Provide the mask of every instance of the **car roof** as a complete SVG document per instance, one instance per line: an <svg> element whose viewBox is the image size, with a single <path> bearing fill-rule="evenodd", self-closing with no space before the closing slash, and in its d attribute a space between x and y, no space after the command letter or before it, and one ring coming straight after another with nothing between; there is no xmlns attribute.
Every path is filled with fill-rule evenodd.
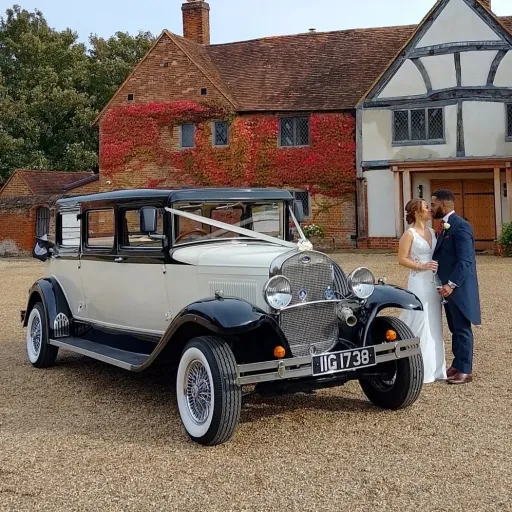
<svg viewBox="0 0 512 512"><path fill-rule="evenodd" d="M65 197L56 201L59 206L67 207L86 202L121 202L133 200L163 198L169 203L188 201L243 201L262 200L277 201L281 200L288 201L293 199L292 194L287 190L271 188L190 188L186 189L169 190L167 189L135 189L121 190L78 196Z"/></svg>

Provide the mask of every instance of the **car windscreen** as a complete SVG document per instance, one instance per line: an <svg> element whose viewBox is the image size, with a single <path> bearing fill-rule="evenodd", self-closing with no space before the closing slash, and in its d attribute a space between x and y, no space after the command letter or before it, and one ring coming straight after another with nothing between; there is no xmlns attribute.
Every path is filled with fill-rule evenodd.
<svg viewBox="0 0 512 512"><path fill-rule="evenodd" d="M181 210L196 215L235 226L244 228L255 232L284 240L284 218L285 206L284 202L254 202L246 203L242 202L232 203L178 203L173 206L176 210ZM248 238L227 229L222 229L197 221L175 216L175 227L174 240L176 244L210 240Z"/></svg>

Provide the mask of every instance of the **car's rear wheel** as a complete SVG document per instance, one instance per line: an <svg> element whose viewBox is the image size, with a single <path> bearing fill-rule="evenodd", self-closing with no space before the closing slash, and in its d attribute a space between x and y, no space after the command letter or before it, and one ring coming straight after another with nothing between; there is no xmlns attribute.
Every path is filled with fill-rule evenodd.
<svg viewBox="0 0 512 512"><path fill-rule="evenodd" d="M232 351L222 338L211 336L205 336L192 339L186 346L182 354L178 368L176 389L179 412L184 428L192 440L203 445L211 446L223 443L231 438L239 422L241 407L241 388L236 383L236 361Z"/></svg>
<svg viewBox="0 0 512 512"><path fill-rule="evenodd" d="M368 399L376 406L386 409L397 410L412 405L419 397L423 384L424 370L422 356L418 354L411 357L385 363L377 367L382 370L383 376L360 380L361 387ZM375 320L375 324L372 330L372 337L376 344L385 340L385 335L388 330L394 330L397 334L397 340L409 339L415 337L409 327L400 320L393 317L380 317Z"/></svg>
<svg viewBox="0 0 512 512"><path fill-rule="evenodd" d="M34 305L30 313L27 324L26 339L27 356L31 364L37 368L44 368L52 366L55 362L58 352L58 348L49 344L48 339L48 333L47 320L43 304L39 302Z"/></svg>

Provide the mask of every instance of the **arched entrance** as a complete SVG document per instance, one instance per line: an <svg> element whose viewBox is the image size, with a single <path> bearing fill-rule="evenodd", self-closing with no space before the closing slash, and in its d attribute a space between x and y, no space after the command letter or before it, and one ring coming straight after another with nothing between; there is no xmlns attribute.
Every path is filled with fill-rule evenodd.
<svg viewBox="0 0 512 512"><path fill-rule="evenodd" d="M44 235L48 235L50 230L50 212L49 208L45 207L38 207L36 213L36 237L40 237Z"/></svg>

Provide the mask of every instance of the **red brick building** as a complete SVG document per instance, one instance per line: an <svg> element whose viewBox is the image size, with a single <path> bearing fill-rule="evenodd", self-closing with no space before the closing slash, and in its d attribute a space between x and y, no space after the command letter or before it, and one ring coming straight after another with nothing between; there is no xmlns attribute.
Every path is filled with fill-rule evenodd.
<svg viewBox="0 0 512 512"><path fill-rule="evenodd" d="M29 253L34 247L35 236L54 232L54 211L55 201L64 195L71 195L98 192L98 175L91 172L61 172L26 170L16 170L10 177L0 191L0 256L18 255Z"/></svg>

